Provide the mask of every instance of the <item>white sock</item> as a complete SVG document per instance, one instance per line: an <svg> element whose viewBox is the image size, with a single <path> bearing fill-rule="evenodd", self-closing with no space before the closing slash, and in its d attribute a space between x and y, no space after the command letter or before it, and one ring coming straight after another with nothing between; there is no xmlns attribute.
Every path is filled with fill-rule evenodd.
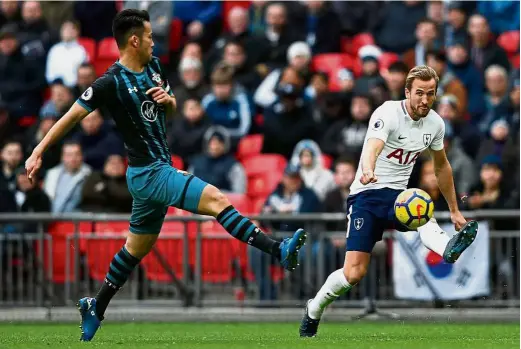
<svg viewBox="0 0 521 349"><path fill-rule="evenodd" d="M421 240L424 246L438 254L442 257L446 247L451 238L447 233L443 231L434 218L433 218L424 225L416 229L420 235Z"/></svg>
<svg viewBox="0 0 521 349"><path fill-rule="evenodd" d="M339 297L341 295L351 289L352 285L348 282L343 272L343 269L338 269L329 275L326 281L317 294L308 304L308 315L313 319L320 319L326 307Z"/></svg>

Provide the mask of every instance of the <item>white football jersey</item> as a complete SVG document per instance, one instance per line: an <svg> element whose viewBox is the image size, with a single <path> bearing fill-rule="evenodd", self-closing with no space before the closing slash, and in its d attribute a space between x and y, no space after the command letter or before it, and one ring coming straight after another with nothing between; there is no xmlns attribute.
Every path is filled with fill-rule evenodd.
<svg viewBox="0 0 521 349"><path fill-rule="evenodd" d="M427 116L415 122L409 115L405 105L405 100L400 101L387 101L375 110L370 120L364 143L364 152L368 139L373 138L380 139L385 142L384 148L377 158L374 172L378 179L376 183L364 185L359 181L362 175L362 161L360 161L355 179L350 188L350 194L354 195L365 190L385 188L400 189L406 189L412 171L416 160L425 149L430 148L437 151L444 148L443 138L444 140L445 125L443 120L435 111L430 110Z"/></svg>

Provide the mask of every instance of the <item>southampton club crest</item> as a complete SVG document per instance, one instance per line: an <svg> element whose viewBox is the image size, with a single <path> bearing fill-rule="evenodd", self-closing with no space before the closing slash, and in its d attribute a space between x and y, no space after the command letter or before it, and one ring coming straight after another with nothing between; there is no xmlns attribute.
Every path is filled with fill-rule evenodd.
<svg viewBox="0 0 521 349"><path fill-rule="evenodd" d="M364 223L364 219L362 218L356 218L354 221L354 226L356 230L360 230L362 227Z"/></svg>
<svg viewBox="0 0 521 349"><path fill-rule="evenodd" d="M423 141L425 146L428 147L430 144L432 140L432 138L431 134L423 134Z"/></svg>
<svg viewBox="0 0 521 349"><path fill-rule="evenodd" d="M163 80L161 78L160 74L156 73L153 73L152 78L152 79L156 84L157 82L157 85L161 87L163 84Z"/></svg>

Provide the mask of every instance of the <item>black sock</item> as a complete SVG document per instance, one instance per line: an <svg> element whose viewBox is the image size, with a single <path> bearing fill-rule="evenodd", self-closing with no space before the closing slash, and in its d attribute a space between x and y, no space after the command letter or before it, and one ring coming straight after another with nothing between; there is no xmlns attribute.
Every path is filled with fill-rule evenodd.
<svg viewBox="0 0 521 349"><path fill-rule="evenodd" d="M130 254L124 246L123 246L121 250L114 256L103 284L98 292L96 296L96 308L97 314L100 319L103 319L105 311L110 301L116 293L124 284L126 282L135 266L139 264L140 260Z"/></svg>
<svg viewBox="0 0 521 349"><path fill-rule="evenodd" d="M280 259L280 247L279 249L280 242L277 241L268 236L252 223L249 219L244 217L231 205L230 205L217 215L216 219L233 237L255 247Z"/></svg>

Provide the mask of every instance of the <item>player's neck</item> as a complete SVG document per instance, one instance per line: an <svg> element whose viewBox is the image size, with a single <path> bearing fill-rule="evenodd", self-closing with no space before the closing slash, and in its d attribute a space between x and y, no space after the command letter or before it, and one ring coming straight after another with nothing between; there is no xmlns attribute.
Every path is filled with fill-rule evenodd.
<svg viewBox="0 0 521 349"><path fill-rule="evenodd" d="M421 118L419 117L417 117L414 113L411 106L410 105L410 100L408 99L405 100L405 104L406 110L408 115L412 120L417 121Z"/></svg>
<svg viewBox="0 0 521 349"><path fill-rule="evenodd" d="M118 62L126 68L132 71L137 73L141 73L144 69L144 65L143 64L139 62L139 60L132 56L128 54L122 53Z"/></svg>

